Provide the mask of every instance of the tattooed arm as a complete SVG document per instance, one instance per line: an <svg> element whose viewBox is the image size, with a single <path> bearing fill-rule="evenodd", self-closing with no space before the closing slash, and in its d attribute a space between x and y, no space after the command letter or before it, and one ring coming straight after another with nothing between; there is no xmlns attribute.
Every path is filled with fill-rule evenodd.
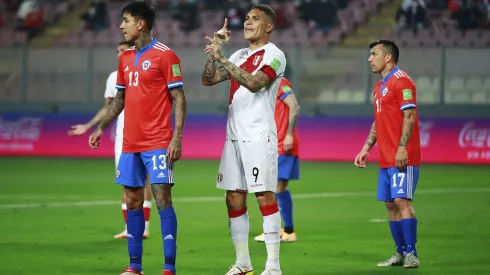
<svg viewBox="0 0 490 275"><path fill-rule="evenodd" d="M208 86L212 86L216 84L224 81L230 79L230 75L228 73L223 67L221 64L216 65L216 61L212 53L209 53L206 62L202 75L202 81L203 85Z"/></svg>
<svg viewBox="0 0 490 275"><path fill-rule="evenodd" d="M257 92L264 87L269 84L270 80L268 76L263 72L259 70L255 75L253 75L240 68L228 60L224 58L219 61L232 78L233 78L240 84L245 87L253 93Z"/></svg>
<svg viewBox="0 0 490 275"><path fill-rule="evenodd" d="M125 92L123 91L118 91L115 97L112 101L107 111L107 113L104 118L103 118L99 124L98 129L102 131L104 131L110 124L113 120L117 118L124 108L125 96Z"/></svg>
<svg viewBox="0 0 490 275"><path fill-rule="evenodd" d="M172 163L180 159L182 151L182 138L183 130L185 122L186 114L186 100L184 92L184 88L181 86L169 90L173 98L175 105L175 127L172 139L168 147L168 155L170 163Z"/></svg>
<svg viewBox="0 0 490 275"><path fill-rule="evenodd" d="M300 107L298 103L294 94L290 94L284 98L284 103L288 106L289 110L288 126L287 130L287 134L289 135L293 135L293 132L297 122L297 120L299 113Z"/></svg>
<svg viewBox="0 0 490 275"><path fill-rule="evenodd" d="M399 146L405 147L407 146L412 134L415 123L416 117L416 109L414 108L410 108L412 109L407 109L403 111L404 116L403 120L402 129L402 134L400 139Z"/></svg>
<svg viewBox="0 0 490 275"><path fill-rule="evenodd" d="M185 122L186 114L186 100L183 87L179 87L171 89L170 88L170 92L173 98L175 106L175 127L173 137L181 139Z"/></svg>
<svg viewBox="0 0 490 275"><path fill-rule="evenodd" d="M376 133L376 127L375 122L373 122L371 128L370 132L364 146L363 145L363 150L369 152L376 143L377 142Z"/></svg>
<svg viewBox="0 0 490 275"><path fill-rule="evenodd" d="M86 125L89 129L98 124L107 114L113 100L112 98L106 98L105 101L104 105L98 112L90 121L86 123Z"/></svg>

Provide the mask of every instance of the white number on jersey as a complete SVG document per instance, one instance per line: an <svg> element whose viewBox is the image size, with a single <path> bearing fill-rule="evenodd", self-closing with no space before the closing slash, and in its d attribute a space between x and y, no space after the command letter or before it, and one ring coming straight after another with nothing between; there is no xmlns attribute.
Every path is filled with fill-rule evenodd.
<svg viewBox="0 0 490 275"><path fill-rule="evenodd" d="M404 179L405 177L405 173L398 173L398 174L394 174L393 177L393 188L396 188L397 186L397 175L400 179L400 183L398 187L402 188Z"/></svg>
<svg viewBox="0 0 490 275"><path fill-rule="evenodd" d="M378 113L381 112L381 104L382 98L377 98L375 102L376 102L376 108Z"/></svg>
<svg viewBox="0 0 490 275"><path fill-rule="evenodd" d="M153 170L157 170L158 168L162 170L166 169L166 155L159 155L158 157L159 163L157 168L157 157L155 154L152 158L153 164Z"/></svg>
<svg viewBox="0 0 490 275"><path fill-rule="evenodd" d="M129 86L132 87L137 87L139 82L139 76L138 72L134 72L134 74L132 71L130 72L129 73ZM134 82L133 80L133 76L134 75Z"/></svg>

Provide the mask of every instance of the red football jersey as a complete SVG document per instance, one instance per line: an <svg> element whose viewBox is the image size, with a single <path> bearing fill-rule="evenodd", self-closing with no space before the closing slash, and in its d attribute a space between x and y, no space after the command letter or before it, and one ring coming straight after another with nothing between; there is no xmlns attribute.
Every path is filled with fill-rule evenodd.
<svg viewBox="0 0 490 275"><path fill-rule="evenodd" d="M293 93L292 86L290 82L284 77L283 77L280 83L276 102L275 111L275 119L277 128L278 142L278 155L287 155L284 151L283 147L283 143L286 136L289 122L289 108L285 102L282 101L289 95ZM288 155L299 156L299 140L297 130L295 126L293 133L293 146L291 150Z"/></svg>
<svg viewBox="0 0 490 275"><path fill-rule="evenodd" d="M415 85L408 75L400 69L396 68L380 82L378 82L373 92L374 96L374 107L377 143L380 153L380 168L387 168L396 166L395 157L401 137L403 120L404 116L403 111L412 108L416 108L416 89ZM407 146L408 158L408 165L415 166L419 166L421 159L420 138L418 118L418 114L416 114L416 119L412 134Z"/></svg>
<svg viewBox="0 0 490 275"><path fill-rule="evenodd" d="M133 47L122 53L119 59L116 89L125 91L125 115L123 135L123 152L134 153L167 148L172 136L171 115L173 99L168 89L184 86L179 57L171 49L156 40L139 51Z"/></svg>

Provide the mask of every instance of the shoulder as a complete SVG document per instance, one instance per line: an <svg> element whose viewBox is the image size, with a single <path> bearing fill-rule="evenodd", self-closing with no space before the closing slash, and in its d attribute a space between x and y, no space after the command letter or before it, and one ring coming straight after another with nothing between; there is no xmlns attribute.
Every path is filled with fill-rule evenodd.
<svg viewBox="0 0 490 275"><path fill-rule="evenodd" d="M174 53L172 49L164 44L160 42L158 42L152 47L155 51L156 49L156 53L164 55L165 54Z"/></svg>
<svg viewBox="0 0 490 275"><path fill-rule="evenodd" d="M287 86L291 87L292 86L290 82L286 77L282 77L280 85L281 87L283 86Z"/></svg>
<svg viewBox="0 0 490 275"><path fill-rule="evenodd" d="M273 56L286 59L285 58L285 55L283 51L278 48L275 44L271 43L268 43L264 48L264 54L269 56Z"/></svg>
<svg viewBox="0 0 490 275"><path fill-rule="evenodd" d="M240 49L233 53L230 57L230 61L234 62L237 59L241 56L242 56L246 54L248 50L247 48L244 48Z"/></svg>
<svg viewBox="0 0 490 275"><path fill-rule="evenodd" d="M110 73L107 79L107 81L109 81L113 79L115 80L117 77L118 72L116 71L112 71L114 72Z"/></svg>
<svg viewBox="0 0 490 275"><path fill-rule="evenodd" d="M124 58L135 54L136 52L134 45L133 47L131 47L127 49L120 55L120 59L122 60Z"/></svg>

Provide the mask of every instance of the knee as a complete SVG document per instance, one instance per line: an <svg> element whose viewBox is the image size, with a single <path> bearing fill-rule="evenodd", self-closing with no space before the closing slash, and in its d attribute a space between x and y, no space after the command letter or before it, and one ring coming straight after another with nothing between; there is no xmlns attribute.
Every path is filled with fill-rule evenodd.
<svg viewBox="0 0 490 275"><path fill-rule="evenodd" d="M402 214L404 216L408 216L415 217L415 212L412 205L411 201L407 199L401 198L396 198L394 201L398 209Z"/></svg>
<svg viewBox="0 0 490 275"><path fill-rule="evenodd" d="M137 210L143 207L143 199L142 194L140 188L130 188L126 187L124 192L125 196L125 201L128 210Z"/></svg>
<svg viewBox="0 0 490 275"><path fill-rule="evenodd" d="M172 202L171 187L169 184L153 184L155 185L151 185L152 192L155 199L156 205L159 210L167 208L172 206Z"/></svg>
<svg viewBox="0 0 490 275"><path fill-rule="evenodd" d="M283 180L279 180L277 185L276 192L276 193L280 193L284 192L288 190L288 181Z"/></svg>
<svg viewBox="0 0 490 275"><path fill-rule="evenodd" d="M273 192L267 191L266 192L262 192L258 193L255 194L258 202L259 206L263 206L271 204L275 202L276 202L275 194Z"/></svg>
<svg viewBox="0 0 490 275"><path fill-rule="evenodd" d="M246 207L246 199L247 193L240 192L236 192L228 191L226 194L226 203L229 210L240 210Z"/></svg>

